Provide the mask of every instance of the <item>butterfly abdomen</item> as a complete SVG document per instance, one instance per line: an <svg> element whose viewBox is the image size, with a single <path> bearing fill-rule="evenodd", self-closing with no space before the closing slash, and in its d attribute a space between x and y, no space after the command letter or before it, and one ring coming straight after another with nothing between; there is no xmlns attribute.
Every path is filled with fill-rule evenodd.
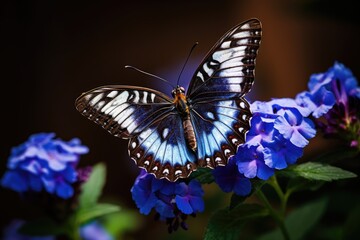
<svg viewBox="0 0 360 240"><path fill-rule="evenodd" d="M178 91L175 95L174 103L182 119L184 132L185 138L190 148L195 152L196 148L197 148L197 144L195 136L194 129L192 123L190 119L190 112L187 100L185 94L180 91Z"/></svg>
<svg viewBox="0 0 360 240"><path fill-rule="evenodd" d="M183 126L185 135L185 139L186 139L188 144L193 151L195 151L197 147L197 144L193 127L190 119L190 115L188 115L187 118L183 119Z"/></svg>

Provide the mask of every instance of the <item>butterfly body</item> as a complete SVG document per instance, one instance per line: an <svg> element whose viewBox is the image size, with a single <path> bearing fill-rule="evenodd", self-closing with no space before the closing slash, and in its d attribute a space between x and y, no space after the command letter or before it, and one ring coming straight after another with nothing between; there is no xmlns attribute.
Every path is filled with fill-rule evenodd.
<svg viewBox="0 0 360 240"><path fill-rule="evenodd" d="M122 85L116 85L99 87L82 94L75 102L76 109L83 115L92 121L98 124L114 136L125 139L129 139L128 151L130 156L138 166L153 174L158 178L165 178L171 181L175 181L179 178L186 178L199 167L213 168L227 164L229 158L236 153L238 146L245 142L245 136L250 127L251 112L250 107L244 96L250 90L254 80L255 68L255 61L261 38L261 22L256 19L250 19L229 30L214 46L209 52L193 75L186 93L183 87L177 86L172 92L172 98L156 90L142 87Z"/></svg>
<svg viewBox="0 0 360 240"><path fill-rule="evenodd" d="M190 107L186 97L184 88L179 86L177 86L172 92L172 94L174 98L174 104L178 112L182 119L185 138L189 147L195 152L197 147L197 144L193 126L192 125L190 115Z"/></svg>

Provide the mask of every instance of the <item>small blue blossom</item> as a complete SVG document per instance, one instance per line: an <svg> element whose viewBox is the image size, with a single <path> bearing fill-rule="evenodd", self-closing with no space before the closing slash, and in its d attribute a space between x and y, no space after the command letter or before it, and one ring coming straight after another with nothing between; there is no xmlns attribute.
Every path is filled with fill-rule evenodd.
<svg viewBox="0 0 360 240"><path fill-rule="evenodd" d="M133 199L140 211L140 213L147 215L154 208L160 220L166 220L169 225L169 230L170 232L177 229L179 221L181 221L180 225L184 228L186 228L185 220L187 215L191 215L204 211L204 203L202 197L204 193L199 182L192 180L188 183L182 182L170 182L165 179L156 179L152 174L148 174L145 170L142 169L131 190Z"/></svg>
<svg viewBox="0 0 360 240"><path fill-rule="evenodd" d="M291 108L285 111L284 110L284 115L277 118L274 123L274 128L278 130L281 135L286 139L290 140L291 143L298 147L304 147L309 143L308 138L309 139L315 136L316 132L314 123L309 119L302 116L298 109L294 108Z"/></svg>
<svg viewBox="0 0 360 240"><path fill-rule="evenodd" d="M204 202L202 198L204 194L204 193L199 182L195 180L191 180L188 185L183 182L176 185L176 195L175 200L176 204L180 211L184 213L185 214L191 214L204 211Z"/></svg>
<svg viewBox="0 0 360 240"><path fill-rule="evenodd" d="M104 228L98 221L92 221L80 227L80 233L81 239L86 240L112 240L114 239Z"/></svg>
<svg viewBox="0 0 360 240"><path fill-rule="evenodd" d="M248 195L251 191L251 184L250 180L240 173L236 164L234 157L230 158L228 163L226 166L222 166L218 167L213 170L213 174L215 179L215 182L218 184L222 191L227 192L233 192L238 195L240 196L244 196Z"/></svg>
<svg viewBox="0 0 360 240"><path fill-rule="evenodd" d="M248 178L252 178L257 177L263 180L267 180L269 178L274 174L274 170L266 165L264 161L263 147L261 145L257 146L249 146L243 145L235 156L236 162L239 172Z"/></svg>
<svg viewBox="0 0 360 240"><path fill-rule="evenodd" d="M59 196L60 198L67 199L73 196L74 192L72 185L78 180L76 167L78 163L80 155L87 153L88 149L86 146L82 145L79 139L73 139L68 142L65 142L59 139L54 139L55 133L42 133L36 134L29 137L28 141L12 149L11 154L8 160L8 169L1 180L1 185L5 187L21 193L28 191L40 192L44 190L51 194Z"/></svg>

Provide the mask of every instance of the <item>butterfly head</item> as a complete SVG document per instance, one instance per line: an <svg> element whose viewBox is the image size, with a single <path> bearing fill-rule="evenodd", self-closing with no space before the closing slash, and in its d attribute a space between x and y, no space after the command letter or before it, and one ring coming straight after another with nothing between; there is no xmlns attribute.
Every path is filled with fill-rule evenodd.
<svg viewBox="0 0 360 240"><path fill-rule="evenodd" d="M185 89L183 87L179 86L178 86L172 90L172 96L174 97L178 95L182 95L185 94Z"/></svg>

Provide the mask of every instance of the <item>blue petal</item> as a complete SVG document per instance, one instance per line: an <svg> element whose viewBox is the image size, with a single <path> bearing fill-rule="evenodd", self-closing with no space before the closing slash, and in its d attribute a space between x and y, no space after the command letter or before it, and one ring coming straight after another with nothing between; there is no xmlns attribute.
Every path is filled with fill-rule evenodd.
<svg viewBox="0 0 360 240"><path fill-rule="evenodd" d="M7 171L1 180L1 184L3 187L11 189L17 192L23 192L28 190L27 180L24 174L20 174L19 172L13 171Z"/></svg>
<svg viewBox="0 0 360 240"><path fill-rule="evenodd" d="M251 183L249 179L244 177L240 177L236 182L234 188L234 193L240 196L245 196L249 194L250 194L251 190Z"/></svg>
<svg viewBox="0 0 360 240"><path fill-rule="evenodd" d="M160 200L159 199L156 203L155 208L156 211L160 214L161 218L171 218L175 217L174 210L171 204L170 203L166 203Z"/></svg>
<svg viewBox="0 0 360 240"><path fill-rule="evenodd" d="M191 206L187 197L182 197L178 195L175 197L175 201L179 210L185 214L192 214L193 212L193 210Z"/></svg>
<svg viewBox="0 0 360 240"><path fill-rule="evenodd" d="M193 196L190 199L190 204L193 210L193 212L203 212L205 207L204 204L204 202L202 198L201 197L197 197Z"/></svg>
<svg viewBox="0 0 360 240"><path fill-rule="evenodd" d="M56 188L56 193L60 198L67 199L73 196L74 192L72 186L63 181L61 181L57 183Z"/></svg>

